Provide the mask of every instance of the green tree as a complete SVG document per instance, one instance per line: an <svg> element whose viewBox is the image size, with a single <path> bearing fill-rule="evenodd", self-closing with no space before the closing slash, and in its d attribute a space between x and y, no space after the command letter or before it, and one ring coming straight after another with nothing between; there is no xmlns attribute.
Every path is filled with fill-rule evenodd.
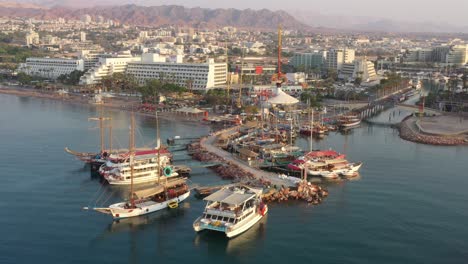
<svg viewBox="0 0 468 264"><path fill-rule="evenodd" d="M102 83L104 90L108 91L111 90L118 92L124 92L128 93L135 92L139 89L137 89L138 84L134 76L130 74L122 73L113 73L112 75L108 76L102 78Z"/></svg>
<svg viewBox="0 0 468 264"><path fill-rule="evenodd" d="M362 78L360 77L356 77L353 83L354 83L355 86L360 86L362 82Z"/></svg>
<svg viewBox="0 0 468 264"><path fill-rule="evenodd" d="M226 91L223 89L211 89L204 95L204 99L208 104L213 105L218 105L224 103L226 99Z"/></svg>
<svg viewBox="0 0 468 264"><path fill-rule="evenodd" d="M31 76L25 73L22 72L18 73L17 78L17 79L21 85L25 85L30 84L32 80L33 80Z"/></svg>
<svg viewBox="0 0 468 264"><path fill-rule="evenodd" d="M81 77L84 73L83 71L75 70L68 74L64 74L60 75L57 79L58 81L64 84L71 85L76 85L78 84Z"/></svg>

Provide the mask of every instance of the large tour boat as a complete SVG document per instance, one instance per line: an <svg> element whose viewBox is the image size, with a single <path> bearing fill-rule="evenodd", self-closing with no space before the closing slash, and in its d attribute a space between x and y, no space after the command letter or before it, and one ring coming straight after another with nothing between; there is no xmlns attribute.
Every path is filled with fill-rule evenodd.
<svg viewBox="0 0 468 264"><path fill-rule="evenodd" d="M134 184L144 183L158 180L161 177L176 177L178 174L170 163L170 157L167 151L160 150L162 151L160 152L155 151L141 152L134 156L134 171L133 180ZM129 185L131 180L129 156L118 159L109 159L99 168L99 172L111 185Z"/></svg>
<svg viewBox="0 0 468 264"><path fill-rule="evenodd" d="M262 190L242 185L227 186L212 194L204 198L207 203L203 215L196 219L192 226L196 232L204 230L212 230L225 233L228 238L236 236L244 232L250 228L266 215L268 209L267 205L262 202L261 198Z"/></svg>

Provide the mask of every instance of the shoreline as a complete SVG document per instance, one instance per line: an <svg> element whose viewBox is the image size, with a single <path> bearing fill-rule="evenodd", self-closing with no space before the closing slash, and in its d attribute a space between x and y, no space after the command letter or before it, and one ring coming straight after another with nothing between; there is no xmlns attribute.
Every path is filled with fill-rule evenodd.
<svg viewBox="0 0 468 264"><path fill-rule="evenodd" d="M399 125L399 135L402 139L413 142L423 144L437 146L467 146L468 142L466 141L466 137L462 136L448 136L428 134L422 133L417 130L416 123L412 115L402 120L402 121Z"/></svg>
<svg viewBox="0 0 468 264"><path fill-rule="evenodd" d="M22 97L29 97L53 100L56 101L60 101L71 104L92 107L101 107L118 111L133 112L136 114L141 116L155 118L155 114L146 112L138 111L139 102L120 99L117 98L107 99L102 103L90 103L90 98L77 95L69 95L71 94L62 95L51 92L43 92L28 88L13 88L0 85L0 94L14 95ZM167 120L175 120L189 122L198 122L202 121L202 117L187 116L182 114L178 114L175 112L158 112L158 117ZM215 114L209 113L213 116Z"/></svg>

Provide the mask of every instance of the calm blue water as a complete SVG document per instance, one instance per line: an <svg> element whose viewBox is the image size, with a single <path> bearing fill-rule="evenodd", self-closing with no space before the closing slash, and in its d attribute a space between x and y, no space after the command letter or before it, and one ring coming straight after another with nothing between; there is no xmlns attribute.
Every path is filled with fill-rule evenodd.
<svg viewBox="0 0 468 264"><path fill-rule="evenodd" d="M204 203L191 197L180 210L166 211L152 215L112 224L110 217L80 210L84 206L90 205L98 198L104 202L110 194L117 196L125 191L101 186L97 180L91 178L87 168L62 150L65 146L81 151L94 151L98 145L98 132L87 118L97 114L95 109L47 100L0 95L0 166L1 170L0 204L2 211L0 219L0 263L216 263L258 262L265 263L466 263L468 259L468 201L467 148L457 147L439 147L419 145L401 140L394 129L364 126L348 135L331 134L323 140L314 142L314 148L334 148L346 153L351 160L364 162L360 179L329 184L330 195L321 206L308 206L302 203L272 204L267 218L246 233L230 241L215 233L194 234L191 224L202 211ZM211 128L195 123L179 123L161 120L162 138L175 135L190 136L207 134ZM129 114L120 112L112 112L115 139L114 146L127 147ZM138 142L140 146L151 141L155 133L153 121L137 116L137 124L140 128ZM208 170L197 168L191 180L197 183L217 183L221 180ZM175 159L184 160L188 155L179 152ZM306 138L298 141L307 149ZM109 198L108 203L116 198Z"/></svg>

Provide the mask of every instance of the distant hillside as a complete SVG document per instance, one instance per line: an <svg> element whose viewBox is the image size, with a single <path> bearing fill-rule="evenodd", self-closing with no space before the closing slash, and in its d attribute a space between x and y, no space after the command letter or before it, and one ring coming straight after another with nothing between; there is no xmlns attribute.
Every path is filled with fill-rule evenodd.
<svg viewBox="0 0 468 264"><path fill-rule="evenodd" d="M464 33L468 33L468 27L446 24L448 23L423 22L405 21L372 17L345 15L336 15L322 14L318 12L312 12L305 10L299 10L288 10L288 12L298 20L312 27L320 27L331 28L361 32L396 32L400 33L419 32L448 33L456 33L460 32Z"/></svg>
<svg viewBox="0 0 468 264"><path fill-rule="evenodd" d="M48 19L61 17L69 19L79 19L83 14L88 14L94 17L101 16L105 18L117 20L122 23L131 25L150 26L156 26L168 24L183 25L187 25L200 24L208 27L231 26L244 28L275 29L279 23L288 29L305 29L309 27L298 21L293 17L284 11L272 11L264 9L260 10L244 9L246 10L230 9L187 8L182 6L169 5L167 6L153 6L147 7L134 5L112 6L105 6L90 8L75 9L66 7L53 7L49 9L28 8L24 8L20 6L2 5L0 1L0 16L19 17L32 17L42 19L46 18Z"/></svg>

